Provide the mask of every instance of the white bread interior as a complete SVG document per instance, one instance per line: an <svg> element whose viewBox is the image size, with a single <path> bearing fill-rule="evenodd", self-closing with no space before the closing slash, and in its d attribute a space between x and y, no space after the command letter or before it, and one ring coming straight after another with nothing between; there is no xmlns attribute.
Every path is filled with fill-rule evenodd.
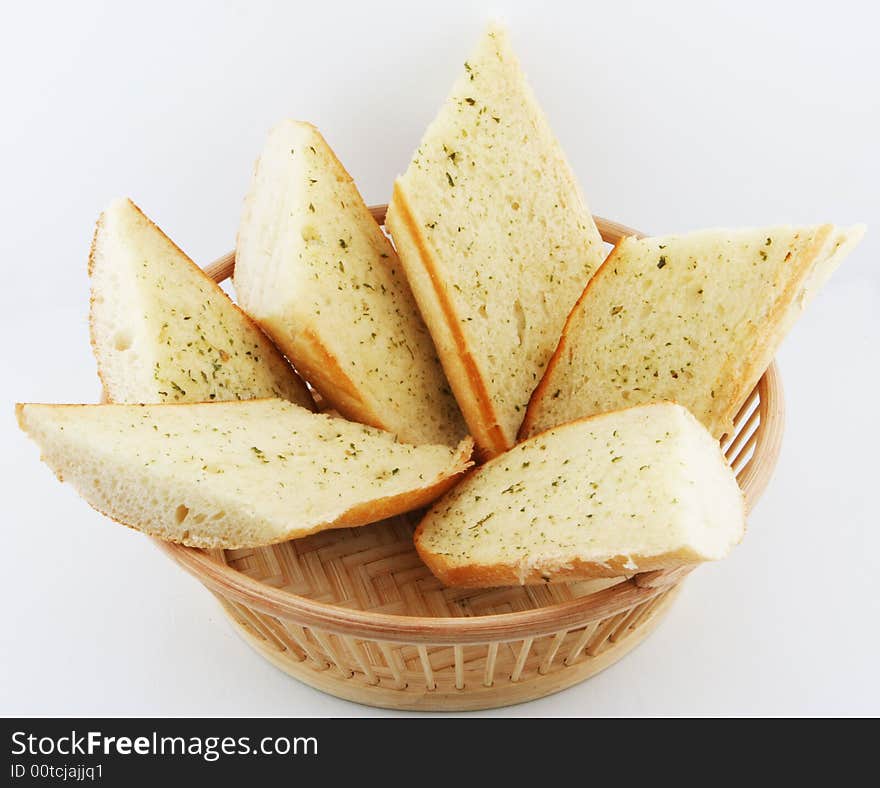
<svg viewBox="0 0 880 788"><path fill-rule="evenodd" d="M520 434L525 437L577 418L656 400L673 400L685 405L718 439L731 430L735 415L770 363L784 337L814 295L863 235L864 227L843 229L832 225L808 227L776 227L740 230L707 230L680 235L639 239L626 237L616 247L586 289L568 319L561 341L533 398Z"/></svg>
<svg viewBox="0 0 880 788"><path fill-rule="evenodd" d="M455 444L468 432L391 244L373 218L350 177L316 128L309 124L286 120L272 130L257 164L238 233L234 281L238 302L254 317L332 407L350 419L389 430L407 442Z"/></svg>
<svg viewBox="0 0 880 788"><path fill-rule="evenodd" d="M414 446L397 442L391 433L311 411L284 400L270 399L235 402L168 405L17 405L19 426L40 446L42 458L61 480L70 482L89 504L115 521L163 539L199 548L233 548L261 546L336 527L362 525L426 505L448 489L468 465L473 443L467 438L456 448L439 445Z"/></svg>
<svg viewBox="0 0 880 788"><path fill-rule="evenodd" d="M718 444L685 408L671 403L654 403L568 423L529 439L477 469L430 509L415 533L417 551L435 575L447 585L481 587L577 580L670 568L721 558L743 537L745 522L744 498Z"/></svg>
<svg viewBox="0 0 880 788"><path fill-rule="evenodd" d="M218 401L272 397L280 397L310 408L314 404L306 386L262 331L176 245L127 198L113 201L98 220L89 262L91 285L90 326L92 343L106 397L113 402L144 403Z"/></svg>

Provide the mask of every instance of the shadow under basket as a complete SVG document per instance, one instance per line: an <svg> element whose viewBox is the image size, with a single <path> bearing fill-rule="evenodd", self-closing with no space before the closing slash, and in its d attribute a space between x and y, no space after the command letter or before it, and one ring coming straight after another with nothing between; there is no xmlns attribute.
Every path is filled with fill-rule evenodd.
<svg viewBox="0 0 880 788"><path fill-rule="evenodd" d="M361 528L332 530L265 548L206 552L156 540L162 549L215 595L238 632L255 650L280 669L315 688L352 701L387 708L419 710L472 710L502 706L539 698L571 686L612 665L651 633L670 606L690 568L644 573L630 577L537 586L484 589L447 588L434 578L416 554L412 539L416 517L398 517ZM784 406L779 374L774 363L765 373L738 414L733 433L721 443L751 509L766 486L777 462L783 430ZM608 244L639 232L597 217L597 225ZM231 253L205 269L218 283L231 275L234 261ZM371 209L378 222L383 222L385 205Z"/></svg>

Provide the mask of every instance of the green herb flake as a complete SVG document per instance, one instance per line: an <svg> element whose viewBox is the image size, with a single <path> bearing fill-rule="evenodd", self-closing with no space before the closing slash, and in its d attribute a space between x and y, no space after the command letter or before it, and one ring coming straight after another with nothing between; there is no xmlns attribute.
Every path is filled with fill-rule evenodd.
<svg viewBox="0 0 880 788"><path fill-rule="evenodd" d="M473 529L478 527L483 524L491 518L495 514L492 512L487 515L479 520L468 528Z"/></svg>

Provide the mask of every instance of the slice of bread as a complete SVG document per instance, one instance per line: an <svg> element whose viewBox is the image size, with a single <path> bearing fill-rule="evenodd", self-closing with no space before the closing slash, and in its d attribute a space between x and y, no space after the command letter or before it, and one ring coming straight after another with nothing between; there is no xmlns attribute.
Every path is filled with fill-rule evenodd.
<svg viewBox="0 0 880 788"><path fill-rule="evenodd" d="M256 166L238 235L234 280L238 301L262 326L325 399L347 418L390 430L407 442L456 444L467 431L428 332L420 316L394 250L365 205L352 180L318 131L310 124L287 120L274 128Z"/></svg>
<svg viewBox="0 0 880 788"><path fill-rule="evenodd" d="M362 525L426 505L451 487L469 463L473 442L467 438L456 448L438 445L413 446L397 442L390 433L310 411L282 399L237 402L165 405L17 405L19 426L40 446L42 458L62 480L69 481L91 506L120 523L167 540L201 548L257 547L331 528Z"/></svg>
<svg viewBox="0 0 880 788"><path fill-rule="evenodd" d="M151 221L130 200L120 199L111 204L98 220L89 262L91 282L90 326L92 343L106 397L113 402L190 402L279 397L313 408L313 401L304 383L260 329Z"/></svg>
<svg viewBox="0 0 880 788"><path fill-rule="evenodd" d="M444 106L427 130L406 173L397 180L386 222L461 409L482 454L490 457L512 446L530 396L554 350L568 312L605 255L603 242L562 152L521 71L503 29L491 28L469 59Z"/></svg>
<svg viewBox="0 0 880 788"><path fill-rule="evenodd" d="M864 228L841 229L831 225L811 227L779 227L743 230L709 230L682 235L643 239L625 238L618 244L588 286L567 321L561 341L529 406L520 436L526 437L573 419L650 401L673 400L685 405L718 439L731 430L735 415L771 361L781 341L813 295L862 236Z"/></svg>
<svg viewBox="0 0 880 788"><path fill-rule="evenodd" d="M735 478L713 438L686 409L671 403L655 403L573 422L540 434L485 464L433 506L414 534L417 550L432 572L447 585L479 587L550 582L619 575L680 566L723 557L743 536L745 525L745 502Z"/></svg>

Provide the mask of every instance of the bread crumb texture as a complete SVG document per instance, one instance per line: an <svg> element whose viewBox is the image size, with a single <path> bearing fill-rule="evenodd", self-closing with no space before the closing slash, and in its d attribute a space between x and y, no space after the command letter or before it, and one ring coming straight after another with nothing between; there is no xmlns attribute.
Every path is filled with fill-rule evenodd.
<svg viewBox="0 0 880 788"><path fill-rule="evenodd" d="M420 554L435 574L450 585L490 586L512 583L535 583L619 575L722 558L744 535L744 499L733 474L712 437L683 407L669 403L657 403L577 421L538 435L482 466L433 506L416 531L416 543Z"/></svg>
<svg viewBox="0 0 880 788"><path fill-rule="evenodd" d="M529 408L523 432L529 436L572 419L656 400L673 400L686 406L718 439L732 428L733 418L773 358L779 343L811 298L861 236L864 228L843 229L825 225L813 227L780 227L740 230L708 230L682 235L641 239L626 238L617 246L587 288L565 325L564 337Z"/></svg>
<svg viewBox="0 0 880 788"><path fill-rule="evenodd" d="M239 230L234 281L239 302L259 322L321 394L345 416L396 432L402 439L417 443L457 443L466 433L466 427L391 243L373 218L350 177L318 131L309 124L286 120L273 129L257 164Z"/></svg>
<svg viewBox="0 0 880 788"><path fill-rule="evenodd" d="M305 535L331 527L361 525L427 504L446 490L467 466L473 442L466 440L456 448L439 445L414 446L398 442L390 433L322 414L277 399L229 403L179 405L18 405L19 424L39 446L44 460L60 478L71 483L92 506L117 521L163 539L201 548L255 547Z"/></svg>
<svg viewBox="0 0 880 788"><path fill-rule="evenodd" d="M92 342L106 394L113 402L166 403L233 400L280 397L311 408L312 398L302 381L262 331L168 238L128 199L116 200L99 218L90 260L91 296L90 318Z"/></svg>
<svg viewBox="0 0 880 788"><path fill-rule="evenodd" d="M565 318L581 291L605 256L605 247L569 166L523 75L504 29L492 27L467 62L439 114L427 130L407 170L396 187L437 276L454 314L446 316L458 325L494 411L494 424L472 424L487 417L474 409L464 411L477 442L495 423L501 428L506 448L513 444L531 394L556 346ZM425 264L416 259L415 244L397 244L420 303L438 296L419 284L415 270ZM478 385L474 380L449 374L460 402L474 398L473 392L458 391ZM393 199L389 215L392 234L396 233L394 214L403 210Z"/></svg>

